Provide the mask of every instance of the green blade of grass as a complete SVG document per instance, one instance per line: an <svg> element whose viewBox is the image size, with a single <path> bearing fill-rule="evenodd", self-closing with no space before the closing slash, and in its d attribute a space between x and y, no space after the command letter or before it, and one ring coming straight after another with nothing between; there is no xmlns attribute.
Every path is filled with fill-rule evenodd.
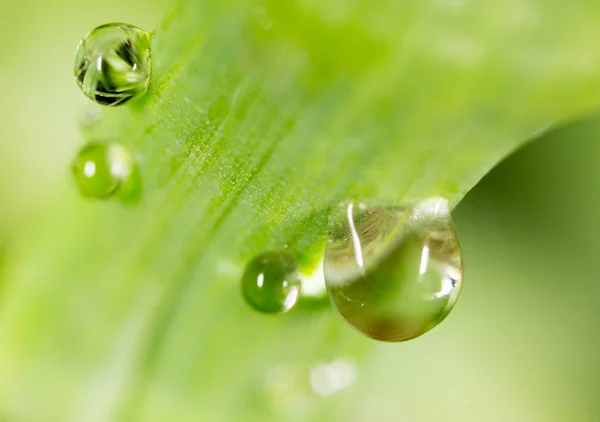
<svg viewBox="0 0 600 422"><path fill-rule="evenodd" d="M361 365L373 344L350 330L327 307L305 308L274 319L255 314L242 302L238 282L246 262L259 252L286 246L298 254L307 268L319 261L329 209L348 199L402 203L440 195L455 205L491 167L532 136L550 126L596 108L600 102L600 54L595 46L600 37L600 6L591 1L564 2L514 0L506 2L415 1L212 1L178 0L154 33L152 86L146 96L131 107L107 110L99 123L88 129L87 138L124 143L137 154L144 183L144 196L137 206L85 202L68 183L5 258L0 313L0 413L22 421L353 420L340 401L315 402L306 378L309 365L342 357ZM359 396L369 401L368 389Z"/></svg>

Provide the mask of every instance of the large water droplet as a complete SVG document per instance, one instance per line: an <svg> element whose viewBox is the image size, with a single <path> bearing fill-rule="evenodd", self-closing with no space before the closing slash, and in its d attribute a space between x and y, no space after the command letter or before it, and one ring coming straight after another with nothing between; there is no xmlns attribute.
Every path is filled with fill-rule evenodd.
<svg viewBox="0 0 600 422"><path fill-rule="evenodd" d="M456 231L449 213L447 202L441 198L433 198L414 207L392 208L368 208L361 205L349 204L340 218L334 221L325 255L324 270L327 289L332 303L344 319L357 330L374 339L385 341L404 341L422 335L440 323L449 313L457 300L461 287L463 270L461 249Z"/></svg>
<svg viewBox="0 0 600 422"><path fill-rule="evenodd" d="M72 170L79 189L83 196L91 198L106 198L114 194L123 187L128 188L123 191L128 198L130 192L138 191L139 174L130 152L124 147L116 144L88 144L80 150L72 166Z"/></svg>
<svg viewBox="0 0 600 422"><path fill-rule="evenodd" d="M112 106L120 105L145 92L149 84L151 63L150 56L151 38L150 34L135 26L122 23L112 23L97 27L83 38L77 49L74 70L77 82L86 96L100 104Z"/></svg>
<svg viewBox="0 0 600 422"><path fill-rule="evenodd" d="M266 313L281 313L289 311L297 302L299 296L301 284L295 260L291 254L283 252L267 252L256 257L248 263L242 278L242 292L247 302L258 311Z"/></svg>

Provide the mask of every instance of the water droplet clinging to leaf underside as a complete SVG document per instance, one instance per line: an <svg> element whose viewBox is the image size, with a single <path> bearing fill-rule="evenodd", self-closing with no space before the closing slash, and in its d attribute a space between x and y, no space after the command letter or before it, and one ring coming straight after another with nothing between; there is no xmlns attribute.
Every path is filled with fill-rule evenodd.
<svg viewBox="0 0 600 422"><path fill-rule="evenodd" d="M463 271L462 254L456 231L448 210L447 201L435 197L414 207L370 208L352 203L347 206L341 216L334 217L324 261L324 271L327 288L332 304L346 321L357 330L374 339L393 342L407 340L420 336L435 327L449 314L457 299L461 288Z"/></svg>
<svg viewBox="0 0 600 422"><path fill-rule="evenodd" d="M247 264L242 279L242 293L248 304L256 310L265 313L283 313L288 311L295 305L299 298L301 283L295 260L291 254L285 251L264 253L256 257Z"/></svg>

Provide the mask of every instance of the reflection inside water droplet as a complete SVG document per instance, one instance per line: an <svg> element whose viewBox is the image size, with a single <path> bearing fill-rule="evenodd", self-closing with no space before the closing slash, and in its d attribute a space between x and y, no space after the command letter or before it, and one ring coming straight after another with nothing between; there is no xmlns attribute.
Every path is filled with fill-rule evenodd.
<svg viewBox="0 0 600 422"><path fill-rule="evenodd" d="M150 53L151 39L150 34L132 25L121 23L112 23L97 27L83 38L77 50L74 71L77 82L85 95L99 104L113 106L123 104L133 98L144 93L148 87L150 76Z"/></svg>
<svg viewBox="0 0 600 422"><path fill-rule="evenodd" d="M361 205L349 204L341 217L334 221L325 255L324 270L327 289L332 303L345 320L362 333L377 340L390 341L403 341L422 335L440 323L450 312L460 292L463 271L462 256L457 234L450 216L447 203L444 199L435 198L423 202L415 207L379 208L368 208Z"/></svg>

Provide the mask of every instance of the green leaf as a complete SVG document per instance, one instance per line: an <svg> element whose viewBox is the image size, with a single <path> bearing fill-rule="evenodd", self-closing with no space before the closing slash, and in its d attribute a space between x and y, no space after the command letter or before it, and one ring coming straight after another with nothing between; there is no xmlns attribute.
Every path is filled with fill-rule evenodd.
<svg viewBox="0 0 600 422"><path fill-rule="evenodd" d="M67 183L52 208L41 210L39 220L9 249L4 261L0 317L0 413L15 421L231 421L360 420L340 397L318 400L308 381L308 371L314 364L341 358L367 369L374 343L353 332L321 302L276 318L255 314L243 302L238 282L245 264L257 253L286 246L302 257L303 272L310 273L320 261L330 209L346 199L392 203L412 202L431 196L447 197L453 206L499 161L532 136L553 125L596 108L600 103L600 54L592 40L600 40L600 6L591 0L572 3L513 0L506 2L431 1L245 0L212 1L178 0L154 33L152 82L148 94L132 107L106 110L101 121L85 129L88 140L119 142L131 147L139 161L144 187L142 200L134 206L86 201ZM363 384L351 393L375 407L378 399ZM444 335L442 326L427 336Z"/></svg>

